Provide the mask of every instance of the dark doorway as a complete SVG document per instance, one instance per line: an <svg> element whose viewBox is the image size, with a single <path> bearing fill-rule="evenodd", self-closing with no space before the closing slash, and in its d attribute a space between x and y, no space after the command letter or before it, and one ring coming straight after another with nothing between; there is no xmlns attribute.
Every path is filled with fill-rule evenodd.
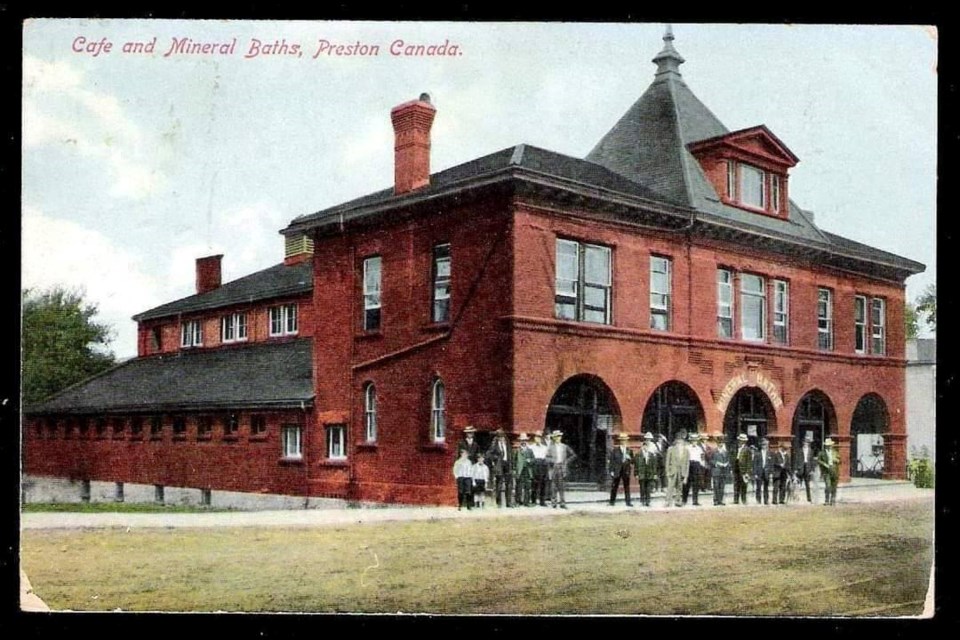
<svg viewBox="0 0 960 640"><path fill-rule="evenodd" d="M775 426L775 412L770 401L764 392L756 387L744 387L738 391L729 404L724 419L724 436L731 447L740 434L747 434L749 445L759 448L759 440L767 435L768 431Z"/></svg>
<svg viewBox="0 0 960 640"><path fill-rule="evenodd" d="M798 452L805 440L810 439L813 452L819 452L822 448L824 440L832 433L836 433L836 418L833 406L828 397L822 392L815 390L806 394L801 398L794 416L793 424L794 452Z"/></svg>
<svg viewBox="0 0 960 640"><path fill-rule="evenodd" d="M888 429L888 415L885 403L879 395L870 393L861 398L857 405L851 422L850 467L851 476L880 478L883 474L885 463L883 433Z"/></svg>
<svg viewBox="0 0 960 640"><path fill-rule="evenodd" d="M563 441L573 449L578 458L569 466L568 480L572 482L588 482L602 484L606 481L606 453L612 439L612 433L620 424L620 412L612 393L605 383L595 376L581 375L569 379L558 388L549 404L545 426L547 431L559 430L563 432Z"/></svg>
<svg viewBox="0 0 960 640"><path fill-rule="evenodd" d="M652 395L645 408L642 424L642 431L665 435L668 442L672 443L675 435L679 430L684 430L688 433L696 432L704 420L703 409L694 391L686 384L676 381L670 381L659 386Z"/></svg>

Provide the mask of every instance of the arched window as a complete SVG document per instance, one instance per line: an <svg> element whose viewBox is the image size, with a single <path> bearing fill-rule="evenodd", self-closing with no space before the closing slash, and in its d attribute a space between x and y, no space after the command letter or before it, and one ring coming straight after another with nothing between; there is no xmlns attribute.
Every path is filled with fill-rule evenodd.
<svg viewBox="0 0 960 640"><path fill-rule="evenodd" d="M443 442L445 439L445 426L446 422L445 403L445 387L441 380L437 379L433 384L432 393L432 404L431 429L432 439L436 442Z"/></svg>
<svg viewBox="0 0 960 640"><path fill-rule="evenodd" d="M376 391L375 387L372 383L368 383L365 388L364 393L364 413L366 442L375 442L377 437Z"/></svg>

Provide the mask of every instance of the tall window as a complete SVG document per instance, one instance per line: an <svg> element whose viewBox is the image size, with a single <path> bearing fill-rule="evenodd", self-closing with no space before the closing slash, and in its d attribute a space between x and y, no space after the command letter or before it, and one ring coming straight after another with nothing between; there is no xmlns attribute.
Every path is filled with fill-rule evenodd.
<svg viewBox="0 0 960 640"><path fill-rule="evenodd" d="M873 298L871 302L871 313L872 339L871 352L876 355L885 355L885 301L881 298Z"/></svg>
<svg viewBox="0 0 960 640"><path fill-rule="evenodd" d="M783 344L787 344L789 339L789 285L786 281L778 280L773 280L774 287L773 322L773 338L776 343Z"/></svg>
<svg viewBox="0 0 960 640"><path fill-rule="evenodd" d="M437 379L433 384L431 396L431 429L432 439L436 442L443 442L445 438L446 415L445 404L445 387L441 380Z"/></svg>
<svg viewBox="0 0 960 640"><path fill-rule="evenodd" d="M442 244L434 247L433 256L433 295L432 318L433 322L449 322L450 305L451 271L450 244Z"/></svg>
<svg viewBox="0 0 960 640"><path fill-rule="evenodd" d="M345 444L346 438L346 429L345 425L340 424L338 425L328 425L326 428L327 450L327 458L334 460L341 460L346 459L346 448Z"/></svg>
<svg viewBox="0 0 960 640"><path fill-rule="evenodd" d="M302 458L302 427L298 425L283 425L281 429L281 436L282 454L285 459L298 459Z"/></svg>
<svg viewBox="0 0 960 640"><path fill-rule="evenodd" d="M269 310L269 335L272 337L288 335L294 335L298 333L298 312L296 303L271 307Z"/></svg>
<svg viewBox="0 0 960 640"><path fill-rule="evenodd" d="M736 165L734 161L727 161L727 194L729 199L734 200L736 197L735 193L736 177Z"/></svg>
<svg viewBox="0 0 960 640"><path fill-rule="evenodd" d="M866 353L866 334L867 330L866 299L864 296L855 296L854 301L855 344L855 353Z"/></svg>
<svg viewBox="0 0 960 640"><path fill-rule="evenodd" d="M671 259L652 255L650 261L650 328L665 331L670 330L671 271Z"/></svg>
<svg viewBox="0 0 960 640"><path fill-rule="evenodd" d="M181 438L186 435L186 421L185 417L181 416L176 416L173 420L173 435L176 437Z"/></svg>
<svg viewBox="0 0 960 640"><path fill-rule="evenodd" d="M152 438L157 438L161 437L162 433L162 420L160 416L152 416L150 419L150 434Z"/></svg>
<svg viewBox="0 0 960 640"><path fill-rule="evenodd" d="M379 330L381 323L381 257L377 256L363 260L363 296L364 308L363 329L369 331Z"/></svg>
<svg viewBox="0 0 960 640"><path fill-rule="evenodd" d="M818 347L822 350L833 350L832 317L832 294L830 290L822 288L818 290L818 303L817 307L818 327Z"/></svg>
<svg viewBox="0 0 960 640"><path fill-rule="evenodd" d="M375 386L371 383L366 385L364 392L364 412L365 436L367 442L375 442L377 439L376 393Z"/></svg>
<svg viewBox="0 0 960 640"><path fill-rule="evenodd" d="M247 321L246 314L242 313L235 313L221 317L221 342L226 343L240 341L245 341L247 338Z"/></svg>
<svg viewBox="0 0 960 640"><path fill-rule="evenodd" d="M780 213L781 207L781 180L780 176L774 175L771 178L771 191L772 207L775 213Z"/></svg>
<svg viewBox="0 0 960 640"><path fill-rule="evenodd" d="M202 326L199 320L182 322L181 327L181 346L185 348L202 346Z"/></svg>
<svg viewBox="0 0 960 640"><path fill-rule="evenodd" d="M155 352L161 350L162 344L162 331L160 326L155 326L150 329L150 351Z"/></svg>
<svg viewBox="0 0 960 640"><path fill-rule="evenodd" d="M267 431L267 423L266 416L262 415L251 415L251 436L264 436Z"/></svg>
<svg viewBox="0 0 960 640"><path fill-rule="evenodd" d="M748 165L740 164L739 200L744 204L758 208L765 208L766 204L765 181L765 175L763 171Z"/></svg>
<svg viewBox="0 0 960 640"><path fill-rule="evenodd" d="M239 416L236 414L229 414L224 416L223 417L223 432L225 436L232 437L237 437L239 433Z"/></svg>
<svg viewBox="0 0 960 640"><path fill-rule="evenodd" d="M717 297L718 303L717 316L718 336L724 338L731 338L733 335L733 281L732 272L726 269L718 269L717 274Z"/></svg>
<svg viewBox="0 0 960 640"><path fill-rule="evenodd" d="M211 436L212 432L212 418L209 416L199 416L197 419L197 432L198 438L207 438Z"/></svg>
<svg viewBox="0 0 960 640"><path fill-rule="evenodd" d="M555 312L557 318L607 324L611 322L612 281L611 272L611 251L609 247L579 243L574 241L558 239L556 246L556 273Z"/></svg>
<svg viewBox="0 0 960 640"><path fill-rule="evenodd" d="M742 274L740 279L741 291L740 309L741 313L741 335L744 340L762 341L765 336L765 316L766 296L764 278L751 274Z"/></svg>

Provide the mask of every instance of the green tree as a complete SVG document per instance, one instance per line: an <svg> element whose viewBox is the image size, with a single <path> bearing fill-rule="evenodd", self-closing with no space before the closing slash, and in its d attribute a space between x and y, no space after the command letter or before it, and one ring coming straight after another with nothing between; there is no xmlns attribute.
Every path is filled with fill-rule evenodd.
<svg viewBox="0 0 960 640"><path fill-rule="evenodd" d="M905 311L904 316L906 328L906 337L908 340L917 338L919 330L919 321L916 306L912 303L907 302L905 306Z"/></svg>
<svg viewBox="0 0 960 640"><path fill-rule="evenodd" d="M916 308L917 312L923 315L926 323L936 334L936 312L937 302L936 283L928 285L916 302Z"/></svg>
<svg viewBox="0 0 960 640"><path fill-rule="evenodd" d="M106 325L95 322L94 318L98 311L97 305L85 301L83 293L56 286L44 291L22 290L22 374L23 402L28 405L41 400L71 385L106 369L115 364L114 354L107 349L112 339L110 328Z"/></svg>

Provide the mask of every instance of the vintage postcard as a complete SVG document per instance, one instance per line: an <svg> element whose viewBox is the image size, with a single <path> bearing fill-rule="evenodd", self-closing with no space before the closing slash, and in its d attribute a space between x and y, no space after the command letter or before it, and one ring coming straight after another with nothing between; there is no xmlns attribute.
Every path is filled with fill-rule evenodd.
<svg viewBox="0 0 960 640"><path fill-rule="evenodd" d="M686 616L933 617L936 327L937 29L927 26L36 19L23 24L22 212L23 344L21 603L23 610Z"/></svg>

